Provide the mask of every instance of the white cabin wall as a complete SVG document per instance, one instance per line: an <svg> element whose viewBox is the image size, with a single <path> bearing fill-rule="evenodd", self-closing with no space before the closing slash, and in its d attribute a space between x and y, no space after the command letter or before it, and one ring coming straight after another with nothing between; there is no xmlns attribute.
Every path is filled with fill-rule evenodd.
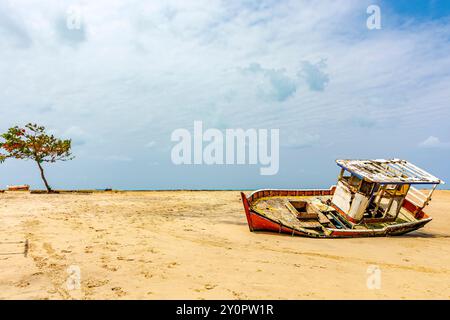
<svg viewBox="0 0 450 320"><path fill-rule="evenodd" d="M355 193L351 206L350 210L348 214L350 216L354 219L358 221L360 221L363 217L365 210L366 210L369 203L369 197L364 195L364 194L359 193Z"/></svg>
<svg viewBox="0 0 450 320"><path fill-rule="evenodd" d="M339 180L336 186L336 189L333 195L332 202L335 205L345 213L348 213L350 209L351 204L352 196L351 192L345 184L340 181Z"/></svg>

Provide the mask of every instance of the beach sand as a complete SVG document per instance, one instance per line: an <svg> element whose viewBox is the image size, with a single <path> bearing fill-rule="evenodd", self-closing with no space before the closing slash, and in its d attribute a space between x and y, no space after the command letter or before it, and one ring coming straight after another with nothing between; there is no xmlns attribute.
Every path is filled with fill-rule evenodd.
<svg viewBox="0 0 450 320"><path fill-rule="evenodd" d="M0 299L337 299L450 299L450 191L437 191L427 212L435 219L424 228L410 234L398 237L343 239L314 239L275 234L249 232L239 193L235 191L157 191L153 192L100 192L88 194L32 194L20 192L0 194ZM371 276L368 271L374 264L381 272L380 289L368 289L367 282ZM28 256L23 255L26 238L29 244ZM79 271L80 287L77 287L77 271Z"/></svg>

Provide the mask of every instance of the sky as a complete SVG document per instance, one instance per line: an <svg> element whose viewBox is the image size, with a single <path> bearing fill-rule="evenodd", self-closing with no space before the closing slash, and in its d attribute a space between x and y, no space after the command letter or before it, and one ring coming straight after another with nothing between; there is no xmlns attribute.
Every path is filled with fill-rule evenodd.
<svg viewBox="0 0 450 320"><path fill-rule="evenodd" d="M9 127L33 122L41 124L58 137L72 138L74 160L44 166L50 185L57 189L247 189L270 188L326 188L335 183L338 172L335 160L342 158L400 158L408 160L447 182L450 178L450 2L430 0L367 1L363 0L327 1L296 0L290 1L263 0L133 1L118 0L82 1L3 1L0 5L0 132L6 131ZM261 176L260 165L175 165L171 159L171 132L181 128L193 131L194 121L202 121L204 128L216 128L222 131L232 128L280 129L280 160L278 174ZM0 166L0 188L14 184L29 184L33 188L43 188L36 163L9 159ZM381 29L368 29L366 22L370 15L366 9L371 5L378 5L381 13Z"/></svg>

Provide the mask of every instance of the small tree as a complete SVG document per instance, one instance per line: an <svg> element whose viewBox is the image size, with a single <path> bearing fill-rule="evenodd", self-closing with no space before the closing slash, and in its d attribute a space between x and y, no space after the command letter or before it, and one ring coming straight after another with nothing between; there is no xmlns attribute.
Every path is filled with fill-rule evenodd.
<svg viewBox="0 0 450 320"><path fill-rule="evenodd" d="M74 158L71 154L71 140L64 140L55 138L53 135L48 135L45 131L45 127L29 123L23 129L17 126L9 128L7 132L1 135L5 142L0 142L0 149L2 149L6 152L0 154L0 161L3 161L7 158L12 158L30 160L34 160L38 165L42 179L48 192L52 191L45 177L42 163L47 162L53 163L57 161L66 161Z"/></svg>

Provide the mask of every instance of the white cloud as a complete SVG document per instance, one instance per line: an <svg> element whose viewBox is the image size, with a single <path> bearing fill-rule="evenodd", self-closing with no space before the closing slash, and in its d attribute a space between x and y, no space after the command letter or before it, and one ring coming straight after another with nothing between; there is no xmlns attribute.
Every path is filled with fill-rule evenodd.
<svg viewBox="0 0 450 320"><path fill-rule="evenodd" d="M281 146L296 149L308 148L311 147L318 146L320 142L320 135L316 134L312 134L307 132L303 132L299 130L291 130L293 131L281 132L281 141L280 139Z"/></svg>
<svg viewBox="0 0 450 320"><path fill-rule="evenodd" d="M110 155L103 158L106 160L113 161L124 162L128 162L132 161L132 158L128 157L129 156L115 155Z"/></svg>
<svg viewBox="0 0 450 320"><path fill-rule="evenodd" d="M21 49L30 47L32 44L32 40L25 26L21 22L21 20L10 6L6 3L2 3L0 6L0 37L7 40L7 43L17 48L21 48Z"/></svg>
<svg viewBox="0 0 450 320"><path fill-rule="evenodd" d="M261 65L257 63L251 63L248 67L242 69L244 75L250 75L250 81L256 81L259 94L266 99L272 99L279 102L285 101L295 93L297 89L297 84L295 80L286 75L286 70L282 69L268 69L261 67Z"/></svg>
<svg viewBox="0 0 450 320"><path fill-rule="evenodd" d="M328 83L329 81L329 76L323 71L326 67L326 63L324 59L314 64L308 61L302 61L302 68L297 74L299 77L304 79L308 85L309 89L313 91L323 91Z"/></svg>
<svg viewBox="0 0 450 320"><path fill-rule="evenodd" d="M419 143L419 146L423 148L446 148L450 147L450 143L439 141L441 140L437 137L433 136L429 136L428 138L423 141Z"/></svg>
<svg viewBox="0 0 450 320"><path fill-rule="evenodd" d="M404 147L389 137L414 128L415 139L426 137L432 128L449 126L450 82L450 24L444 21L402 23L402 19L381 6L383 21L401 21L395 26L383 26L381 30L368 31L365 23L367 6L372 2L367 0L329 1L294 0L290 1L155 1L119 0L79 1L83 16L82 29L68 30L61 22L73 2L44 0L37 2L18 0L12 5L0 3L0 68L5 76L0 78L0 129L33 121L67 134L82 145L84 154L114 155L120 146L120 154L132 160L155 156L163 164L170 156L170 132L177 128L192 126L194 120L202 120L210 126L236 128L279 128L281 132L297 132L287 144L293 146L319 145L319 141L336 142L336 148L352 149L359 157L371 151L370 146L379 141L403 151ZM158 151L144 147L151 138L158 142ZM338 151L323 147L320 151L323 157L329 157ZM257 66L254 74L242 74L250 66ZM99 157L91 165L102 165ZM442 141L450 141L450 136L441 136ZM73 124L83 131L69 129ZM374 134L354 134L363 131Z"/></svg>
<svg viewBox="0 0 450 320"><path fill-rule="evenodd" d="M87 141L89 138L89 136L84 130L77 126L71 126L66 130L65 130L62 136L67 139L72 139L72 144L75 145L84 145Z"/></svg>

